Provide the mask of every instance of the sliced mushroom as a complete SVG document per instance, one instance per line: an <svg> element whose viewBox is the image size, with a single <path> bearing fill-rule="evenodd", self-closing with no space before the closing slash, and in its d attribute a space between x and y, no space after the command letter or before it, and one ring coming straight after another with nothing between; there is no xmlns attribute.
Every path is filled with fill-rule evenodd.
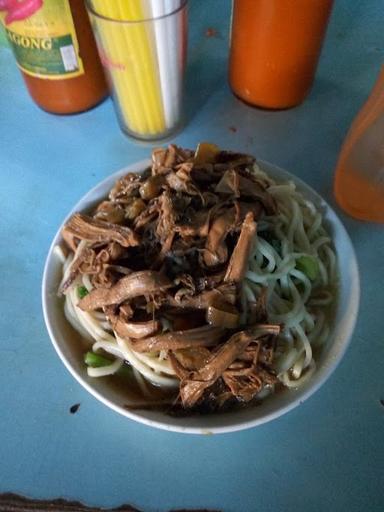
<svg viewBox="0 0 384 512"><path fill-rule="evenodd" d="M221 326L225 328L233 329L237 327L239 323L240 316L238 311L231 303L221 302L218 301L207 307L206 317L207 321L210 325L217 326Z"/></svg>
<svg viewBox="0 0 384 512"><path fill-rule="evenodd" d="M225 240L228 234L234 227L235 213L233 208L214 219L211 226L207 237L203 256L204 262L209 268L226 262L228 257L228 248L225 242Z"/></svg>
<svg viewBox="0 0 384 512"><path fill-rule="evenodd" d="M110 201L103 201L97 208L95 215L94 214L94 219L104 221L115 224L122 224L125 218L125 214L124 210L120 204Z"/></svg>
<svg viewBox="0 0 384 512"><path fill-rule="evenodd" d="M127 322L122 320L121 318L117 317L115 321L112 320L112 326L117 335L124 339L139 339L148 337L153 335L160 330L161 326L160 322L156 320L151 320L144 322L133 322L131 321Z"/></svg>
<svg viewBox="0 0 384 512"><path fill-rule="evenodd" d="M224 329L207 325L198 328L182 331L174 331L143 339L132 342L132 349L138 352L148 352L164 350L176 350L184 348L211 346L216 345L222 338L225 333Z"/></svg>
<svg viewBox="0 0 384 512"><path fill-rule="evenodd" d="M158 292L163 291L172 286L172 282L164 275L158 272L152 271L140 271L131 274L120 279L113 287L108 289L100 288L93 290L81 300L78 305L82 309L86 311L90 310L94 310L110 304L119 304L128 299L140 296L150 295Z"/></svg>
<svg viewBox="0 0 384 512"><path fill-rule="evenodd" d="M138 235L128 227L122 226L99 220L96 220L88 216L76 212L65 225L65 229L74 236L82 240L101 243L108 243L114 241L125 247L137 246L141 240Z"/></svg>
<svg viewBox="0 0 384 512"><path fill-rule="evenodd" d="M248 346L253 341L268 334L277 335L280 331L280 327L276 325L260 325L246 331L241 331L232 335L226 343L222 345L207 364L202 368L195 372L191 372L190 377L186 380L181 382L180 389L181 397L184 407L192 407L201 397L206 389L211 386Z"/></svg>
<svg viewBox="0 0 384 512"><path fill-rule="evenodd" d="M256 232L256 224L253 219L253 212L248 212L242 226L241 232L236 245L232 253L223 282L234 282L239 283L243 280L247 267L249 257Z"/></svg>

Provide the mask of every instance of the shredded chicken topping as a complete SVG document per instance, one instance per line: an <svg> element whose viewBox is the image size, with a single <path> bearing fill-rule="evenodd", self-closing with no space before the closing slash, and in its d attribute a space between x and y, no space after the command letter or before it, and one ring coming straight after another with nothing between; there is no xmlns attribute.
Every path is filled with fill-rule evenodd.
<svg viewBox="0 0 384 512"><path fill-rule="evenodd" d="M152 166L142 174L127 174L116 183L106 199L89 215L77 213L64 226L63 237L70 250L76 253L66 280L61 287L64 294L79 274L87 274L93 287L79 302L78 307L85 311L102 311L106 316L114 333L128 342L137 354L163 351L180 381L177 405L189 410L202 409L218 410L226 404L251 402L264 387L275 384L277 380L272 368L274 344L281 326L268 323L263 293L257 303L250 304L245 318L252 318L252 323L244 324L240 294L250 252L254 242L258 218L265 213L269 215L276 211L275 201L252 171L254 160L251 156L219 150L216 146L202 143L195 152L174 146L153 150Z"/></svg>

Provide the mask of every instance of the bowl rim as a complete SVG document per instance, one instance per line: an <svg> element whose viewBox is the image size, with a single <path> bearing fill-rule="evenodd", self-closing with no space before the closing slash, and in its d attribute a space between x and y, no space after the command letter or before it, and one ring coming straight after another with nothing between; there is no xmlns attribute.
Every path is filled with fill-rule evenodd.
<svg viewBox="0 0 384 512"><path fill-rule="evenodd" d="M73 377L93 396L105 405L120 414L139 423L160 429L173 432L195 434L219 434L239 431L255 427L273 420L287 413L303 403L319 389L329 378L335 370L344 356L351 341L356 322L360 299L360 282L357 258L349 235L341 221L331 206L311 187L299 178L278 166L263 160L258 160L257 165L274 179L286 181L290 180L294 182L298 190L311 200L315 200L318 208L320 204L327 214L331 215L332 221L349 247L349 260L353 279L351 283L351 291L346 306L347 324L342 337L337 344L337 350L333 356L331 362L324 368L318 377L318 372L309 380L308 389L295 397L292 393L292 400L273 411L267 413L263 416L222 426L206 427L183 426L175 424L175 417L165 416L165 421L154 420L142 416L135 411L130 410L116 404L97 390L80 375L67 358L55 335L48 294L49 282L49 272L53 259L54 249L61 238L61 229L74 212L84 210L87 204L95 203L95 195L101 199L101 191L108 191L119 178L130 172L141 172L151 164L150 159L144 159L124 167L108 176L99 182L80 198L66 216L60 225L50 245L45 262L42 283L42 306L45 323L52 343L59 357ZM328 350L335 348L336 339ZM322 211L323 221L326 217Z"/></svg>

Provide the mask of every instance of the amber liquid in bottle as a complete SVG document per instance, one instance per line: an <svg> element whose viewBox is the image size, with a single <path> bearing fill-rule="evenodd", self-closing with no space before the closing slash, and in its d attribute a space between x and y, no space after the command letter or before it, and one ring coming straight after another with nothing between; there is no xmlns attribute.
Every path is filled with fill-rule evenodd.
<svg viewBox="0 0 384 512"><path fill-rule="evenodd" d="M335 197L340 206L349 214L358 219L384 223L384 69L383 69L370 96L353 123L343 145L336 169L334 184Z"/></svg>
<svg viewBox="0 0 384 512"><path fill-rule="evenodd" d="M40 107L48 112L60 114L68 114L80 112L87 110L101 102L108 94L108 89L101 63L99 58L95 41L83 0L69 0L72 16L79 45L79 50L85 72L78 77L58 79L53 80L29 75L22 71L23 77L31 96Z"/></svg>

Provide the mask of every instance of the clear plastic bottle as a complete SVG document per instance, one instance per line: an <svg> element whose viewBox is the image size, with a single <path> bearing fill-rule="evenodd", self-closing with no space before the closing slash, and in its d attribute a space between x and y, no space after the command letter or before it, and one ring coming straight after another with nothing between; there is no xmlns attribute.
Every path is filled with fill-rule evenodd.
<svg viewBox="0 0 384 512"><path fill-rule="evenodd" d="M342 147L336 168L334 184L334 195L340 207L353 217L363 220L384 223L384 67L383 67L368 99L353 122Z"/></svg>

